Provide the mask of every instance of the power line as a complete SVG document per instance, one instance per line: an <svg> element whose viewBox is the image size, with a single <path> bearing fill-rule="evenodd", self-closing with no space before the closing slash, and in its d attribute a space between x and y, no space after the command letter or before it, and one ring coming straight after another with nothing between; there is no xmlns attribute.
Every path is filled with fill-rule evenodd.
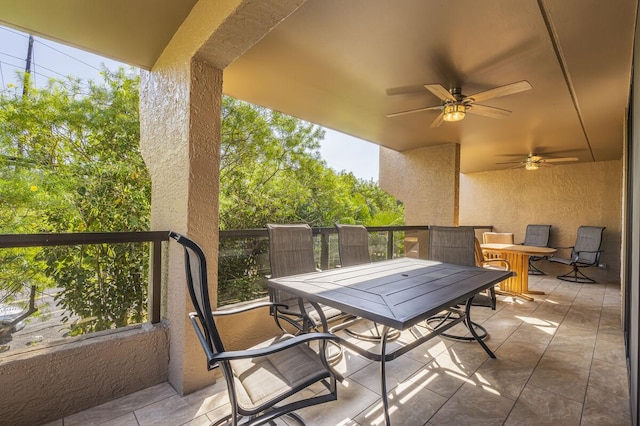
<svg viewBox="0 0 640 426"><path fill-rule="evenodd" d="M7 52L1 52L0 50L0 54L6 56L10 57L11 58L20 60L21 62L25 60L21 57L20 57L6 53Z"/></svg>
<svg viewBox="0 0 640 426"><path fill-rule="evenodd" d="M36 43L49 49L50 49L58 54L63 55L71 59L76 62L88 67L93 70L100 72L102 72L102 69L87 62L71 54L61 50L45 42L38 38L34 38L35 42ZM0 26L0 29L13 34L19 36L23 38L28 38L29 36L21 32L6 28ZM68 77L58 72L36 64L42 68L44 68L53 73L64 77ZM23 61L24 59L15 56L4 52L0 52L2 54Z"/></svg>
<svg viewBox="0 0 640 426"><path fill-rule="evenodd" d="M53 69L41 65L38 57L48 56L42 49L38 50L34 45L31 68L32 82L34 86L37 86L36 77L38 76L43 77L47 80L53 78L59 80L71 80L78 79L83 87L89 87L88 81L92 77L88 77L86 82L81 78L75 76L76 71L72 71L66 75ZM34 42L55 52L53 55L63 55L75 62L83 65L102 74L103 69L96 66L60 49L57 48L51 44L45 42L35 37ZM25 70L25 56L20 57L10 53L0 51L0 58L3 56L7 58L19 61L22 65L17 65L13 63L17 61L0 61L0 77L2 81L2 87L6 89L6 84L2 68L3 65L15 68L17 70ZM21 32L0 26L0 30L3 30L8 33L27 39L29 36ZM12 48L8 50L15 54L15 49ZM13 43L22 43L18 40L14 40ZM87 72L77 73L84 76ZM108 62L108 57L103 59ZM69 61L57 61L61 63Z"/></svg>
<svg viewBox="0 0 640 426"><path fill-rule="evenodd" d="M74 60L83 64L93 69L98 71L102 71L101 69L94 66L75 57L71 55L45 43L39 40L36 40L37 43L49 48Z"/></svg>
<svg viewBox="0 0 640 426"><path fill-rule="evenodd" d="M0 91L4 92L8 89L5 83L1 65L6 65L16 69L22 70L22 66L20 66L0 61L0 73L2 73L2 84L4 89L0 90ZM35 76L39 76L44 78L48 80L54 78L50 75L45 74L32 69L31 75L35 77ZM39 66L38 69L45 69L50 72L55 73L65 78L68 77L61 74L56 72L45 67ZM80 85L85 89L89 89L89 84L81 80ZM57 78L56 80L61 84L66 85L69 83L64 80ZM88 91L83 90L81 93L88 94ZM73 78L72 76L68 76L71 78Z"/></svg>
<svg viewBox="0 0 640 426"><path fill-rule="evenodd" d="M69 75L65 75L50 68L40 65L37 61L33 61L35 67L37 65L38 69L43 69L62 77L65 78L69 77ZM16 59L23 63L24 59L20 57L3 52L0 52L0 55L4 55L14 59ZM4 61L0 61L0 62L17 69L22 69L22 65L18 65L8 62ZM37 73L36 71L32 71L44 77L51 77L41 73Z"/></svg>

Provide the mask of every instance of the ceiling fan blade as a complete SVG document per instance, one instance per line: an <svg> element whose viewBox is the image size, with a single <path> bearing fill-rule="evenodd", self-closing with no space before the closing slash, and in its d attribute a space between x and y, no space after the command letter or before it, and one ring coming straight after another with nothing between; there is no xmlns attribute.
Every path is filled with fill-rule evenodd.
<svg viewBox="0 0 640 426"><path fill-rule="evenodd" d="M471 100L474 102L479 102L494 98L513 94L532 89L531 85L528 81L524 80L522 81L498 87L474 94L465 98L465 100Z"/></svg>
<svg viewBox="0 0 640 426"><path fill-rule="evenodd" d="M511 114L511 111L493 107L482 105L476 104L472 104L468 107L467 112L479 115L481 115L493 118L503 118Z"/></svg>
<svg viewBox="0 0 640 426"><path fill-rule="evenodd" d="M430 91L439 98L444 101L450 100L451 101L458 101L446 88L439 84L428 84L423 86Z"/></svg>
<svg viewBox="0 0 640 426"><path fill-rule="evenodd" d="M444 114L442 113L436 117L432 123L431 122L430 128L435 128L440 126L444 120L443 121Z"/></svg>
<svg viewBox="0 0 640 426"><path fill-rule="evenodd" d="M389 96L403 95L420 94L424 94L424 85L412 85L408 86L403 86L390 88L386 89L386 95Z"/></svg>
<svg viewBox="0 0 640 426"><path fill-rule="evenodd" d="M439 106L434 106L428 107L409 110L393 113L388 114L385 116L389 118L393 117L420 112L431 110L442 110L443 107L441 105Z"/></svg>
<svg viewBox="0 0 640 426"><path fill-rule="evenodd" d="M545 157L541 161L545 163L564 162L580 161L578 157L553 158L549 158Z"/></svg>
<svg viewBox="0 0 640 426"><path fill-rule="evenodd" d="M505 164L525 164L525 161L512 161L508 162L500 162L494 163L498 165Z"/></svg>
<svg viewBox="0 0 640 426"><path fill-rule="evenodd" d="M527 153L521 153L517 154L513 153L515 154L500 154L497 156L502 157L514 157L525 158L529 155L531 154Z"/></svg>

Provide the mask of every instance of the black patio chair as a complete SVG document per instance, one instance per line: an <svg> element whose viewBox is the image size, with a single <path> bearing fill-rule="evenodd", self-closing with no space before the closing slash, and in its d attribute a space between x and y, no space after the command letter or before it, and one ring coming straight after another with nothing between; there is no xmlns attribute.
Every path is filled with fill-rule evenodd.
<svg viewBox="0 0 640 426"><path fill-rule="evenodd" d="M340 261L340 265L345 267L355 265L371 262L369 250L368 230L362 225L337 224L336 222L335 226L338 232L338 245Z"/></svg>
<svg viewBox="0 0 640 426"><path fill-rule="evenodd" d="M484 267L479 263L481 258L484 260L481 250L478 255L476 247L480 246L477 241L473 227L454 227L433 226L429 227L429 238L428 259L458 265ZM478 306L496 309L496 301L495 290L492 286L488 291L473 295L472 306ZM453 314L449 312L443 315L437 315L428 319L427 324L435 329L450 319ZM471 322L479 338L484 339L488 334L484 326ZM442 332L442 336L455 340L474 341L474 336L459 336ZM496 259L497 262L503 259Z"/></svg>
<svg viewBox="0 0 640 426"><path fill-rule="evenodd" d="M528 224L526 229L525 238L522 244L527 246L544 247L548 247L549 238L551 225ZM535 266L532 263L550 258L547 256L530 256L529 258L528 271L529 275L544 275L546 274Z"/></svg>
<svg viewBox="0 0 640 426"><path fill-rule="evenodd" d="M602 251L601 248L605 227L585 226L579 226L577 233L577 238L574 246L568 247L559 247L559 249L571 249L571 254L569 258L556 257L555 255L548 258L549 262L561 263L572 267L572 271L562 275L557 276L558 279L565 281L579 283L593 283L597 282L585 274L579 269L598 265Z"/></svg>
<svg viewBox="0 0 640 426"><path fill-rule="evenodd" d="M303 426L305 421L293 411L306 407L332 401L337 399L336 376L329 365L325 356L325 346L327 341L336 341L337 337L327 333L310 333L297 336L283 334L250 349L229 351L225 349L215 321L216 317L234 315L254 309L272 307L274 303L266 302L229 310L212 311L208 291L206 258L202 250L194 241L172 231L169 236L184 246L186 275L189 294L196 311L188 314L207 359L207 370L221 368L226 381L232 413L215 423L237 425L242 421L242 425L274 424L272 420L285 415ZM309 342L318 342L320 349L318 354L308 346ZM317 383L324 388L318 393Z"/></svg>
<svg viewBox="0 0 640 426"><path fill-rule="evenodd" d="M340 262L340 266L345 267L367 263L371 262L369 250L369 238L367 228L361 225L340 224L336 223L335 226L338 233L338 245ZM358 332L344 325L338 326L332 330L342 329L350 335L360 340L373 341L377 342L381 340L381 334L377 323L373 323L371 327L365 332ZM399 330L391 330L387 336L387 341L391 341L397 339L401 334ZM365 320L358 318L353 318L347 319L351 325Z"/></svg>
<svg viewBox="0 0 640 426"><path fill-rule="evenodd" d="M316 267L313 249L313 236L311 228L306 224L266 224L269 236L269 256L271 271L270 277L275 278L319 271ZM300 307L298 297L281 290L269 289L270 300L277 304L272 311L277 323L285 331L280 323L281 319L292 325L302 333L318 327L323 321L321 315L328 321L346 316L340 310L326 306L320 305L321 313L310 304Z"/></svg>

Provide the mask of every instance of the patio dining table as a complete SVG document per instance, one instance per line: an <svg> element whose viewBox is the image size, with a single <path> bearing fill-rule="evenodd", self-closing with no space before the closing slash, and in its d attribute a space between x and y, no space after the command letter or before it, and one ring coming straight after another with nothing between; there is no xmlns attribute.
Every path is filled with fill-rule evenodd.
<svg viewBox="0 0 640 426"><path fill-rule="evenodd" d="M461 322L465 324L475 339L491 357L496 357L470 325L471 298L479 292L493 286L512 275L510 271L493 270L410 258L401 258L273 279L268 280L269 287L286 291L300 297L300 307L303 300L312 304L321 316L325 330L329 330L318 304L334 307L355 317L372 321L383 326L378 352L369 351L343 338L340 343L371 360L380 362L381 395L386 424L390 425L385 369L385 363L392 360ZM387 352L387 340L390 329L405 330L437 314L447 310L456 314L454 319L407 343ZM331 331L345 328L340 324ZM463 309L457 305L465 305Z"/></svg>

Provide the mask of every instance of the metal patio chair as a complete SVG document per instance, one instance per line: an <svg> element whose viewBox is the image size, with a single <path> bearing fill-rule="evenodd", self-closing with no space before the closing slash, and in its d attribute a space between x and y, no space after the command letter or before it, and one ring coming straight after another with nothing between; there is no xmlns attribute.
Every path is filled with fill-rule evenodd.
<svg viewBox="0 0 640 426"><path fill-rule="evenodd" d="M362 225L336 224L335 225L338 232L338 247L339 251L340 265L345 267L355 265L371 262L369 250L368 230Z"/></svg>
<svg viewBox="0 0 640 426"><path fill-rule="evenodd" d="M549 262L561 263L572 267L572 271L556 277L561 280L578 283L593 283L597 282L583 273L579 269L598 265L602 251L601 248L605 227L585 226L579 226L577 233L577 238L574 246L570 247L559 247L559 249L571 249L571 254L569 258L556 257L555 255L548 258Z"/></svg>
<svg viewBox="0 0 640 426"><path fill-rule="evenodd" d="M313 236L311 228L306 224L266 224L269 236L269 256L271 271L270 278L275 278L317 271L313 250ZM272 311L278 325L285 331L280 323L281 319L292 325L301 332L306 332L317 327L322 321L322 314L327 322L345 316L340 310L325 306L320 306L321 313L310 304L306 304L301 307L297 296L280 290L269 289L270 300L278 304Z"/></svg>
<svg viewBox="0 0 640 426"><path fill-rule="evenodd" d="M367 263L371 262L369 250L369 238L367 228L361 225L340 224L336 223L335 226L338 233L338 244L340 263L340 267L345 267ZM373 322L373 327L367 332L357 332L345 325L338 326L332 330L342 329L350 335L360 340L373 341L378 342L381 338L381 334L377 324ZM387 340L390 341L397 339L401 334L399 330L392 330L388 333ZM351 325L364 320L355 317L347 320Z"/></svg>
<svg viewBox="0 0 640 426"><path fill-rule="evenodd" d="M243 425L274 424L273 420L284 415L304 426L304 420L293 411L306 407L337 400L336 376L324 355L326 342L338 340L336 336L326 333L309 333L296 336L283 334L250 349L229 351L225 349L215 321L216 317L234 315L254 309L272 307L273 303L268 302L258 303L236 309L212 311L208 291L206 259L204 253L196 243L182 235L172 232L168 235L184 247L186 276L189 293L196 311L188 314L207 359L207 370L221 368L226 381L232 413L214 424ZM309 347L309 342L318 342L320 349L318 354ZM323 390L318 392L318 384Z"/></svg>
<svg viewBox="0 0 640 426"><path fill-rule="evenodd" d="M522 244L526 246L544 247L548 247L549 238L551 225L547 225L529 224L526 229L525 239ZM548 256L530 256L529 258L528 271L529 275L545 275L545 273L536 267L532 262L548 259Z"/></svg>
<svg viewBox="0 0 640 426"><path fill-rule="evenodd" d="M478 251L479 245L473 227L454 227L433 226L429 227L429 238L428 259L458 265L484 267L484 258L481 250ZM491 287L486 293L480 293L473 296L472 306L481 306L496 309L495 287ZM443 324L451 317L451 313L430 317L426 323L433 328L437 328ZM483 326L472 322L473 327L481 340L487 337L487 331ZM443 333L442 336L452 339L469 341L476 340L471 336L461 336ZM497 264L498 261L506 262L501 259L495 259Z"/></svg>

